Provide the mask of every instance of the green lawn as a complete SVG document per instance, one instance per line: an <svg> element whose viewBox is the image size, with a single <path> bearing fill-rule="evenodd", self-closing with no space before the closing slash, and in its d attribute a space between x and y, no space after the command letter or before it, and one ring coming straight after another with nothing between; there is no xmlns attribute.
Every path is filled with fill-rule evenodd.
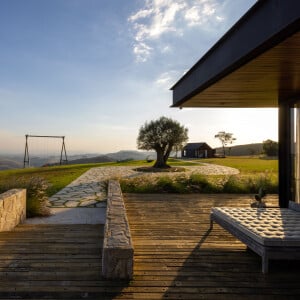
<svg viewBox="0 0 300 300"><path fill-rule="evenodd" d="M168 164L171 166L196 166L198 165L199 167L199 161L191 162L193 161L187 161L179 159L169 158L168 160Z"/></svg>
<svg viewBox="0 0 300 300"><path fill-rule="evenodd" d="M0 191L4 189L8 182L9 186L11 186L15 180L21 177L27 179L38 176L47 180L51 185L46 193L50 196L54 194L70 183L92 167L117 166L150 166L154 163L148 163L143 160L141 161L129 161L114 163L81 164L77 165L67 165L51 167L33 168L0 171ZM217 164L236 168L240 170L242 175L255 175L255 173L264 173L266 172L273 177L277 177L278 169L278 160L269 160L257 158L229 157L227 158L201 159L190 162L178 159L169 159L168 163L173 166L189 166L198 165L203 162Z"/></svg>
<svg viewBox="0 0 300 300"><path fill-rule="evenodd" d="M14 180L21 177L27 179L38 176L43 178L49 182L51 186L49 188L47 193L50 196L54 194L70 183L91 168L95 167L114 166L131 166L150 165L143 161L125 161L127 162L113 163L108 163L86 164L67 165L51 167L33 168L20 169L0 171L0 192L8 183L10 187Z"/></svg>
<svg viewBox="0 0 300 300"><path fill-rule="evenodd" d="M278 172L278 160L274 159L273 160L269 159L265 159L256 157L227 157L225 158L217 158L207 159L197 160L200 162L209 163L226 166L235 168L239 169L242 174L257 173L267 172L275 174L279 173Z"/></svg>

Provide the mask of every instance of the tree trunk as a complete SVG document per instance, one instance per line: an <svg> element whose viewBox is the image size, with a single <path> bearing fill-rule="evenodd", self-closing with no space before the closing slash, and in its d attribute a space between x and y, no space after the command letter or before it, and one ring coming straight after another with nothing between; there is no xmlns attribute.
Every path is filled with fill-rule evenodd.
<svg viewBox="0 0 300 300"><path fill-rule="evenodd" d="M165 152L164 157L165 163L166 163L169 157L172 150L172 146L170 145L168 146L166 151L163 152Z"/></svg>
<svg viewBox="0 0 300 300"><path fill-rule="evenodd" d="M166 168L170 167L166 164L166 161L164 155L164 151L161 149L156 149L157 157L157 159L154 165L155 168Z"/></svg>

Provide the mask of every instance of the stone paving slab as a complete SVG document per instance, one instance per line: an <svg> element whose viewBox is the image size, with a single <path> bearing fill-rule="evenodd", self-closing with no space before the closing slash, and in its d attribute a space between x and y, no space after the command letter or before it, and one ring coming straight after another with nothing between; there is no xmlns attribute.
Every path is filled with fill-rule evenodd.
<svg viewBox="0 0 300 300"><path fill-rule="evenodd" d="M140 172L133 171L134 167L100 167L98 168L93 168L89 170L83 174L56 194L49 198L50 207L80 207L99 208L106 207L106 197L107 197L105 188L104 183L107 179L114 178L118 178L135 175Z"/></svg>

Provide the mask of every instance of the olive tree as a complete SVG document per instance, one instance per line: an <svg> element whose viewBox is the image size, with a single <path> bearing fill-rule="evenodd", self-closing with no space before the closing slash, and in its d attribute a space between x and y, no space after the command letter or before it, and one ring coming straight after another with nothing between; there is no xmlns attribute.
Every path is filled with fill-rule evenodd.
<svg viewBox="0 0 300 300"><path fill-rule="evenodd" d="M188 138L188 129L183 126L178 122L169 118L163 116L158 119L147 122L140 128L139 133L137 140L138 149L149 150L156 150L157 158L154 167L159 168L164 168L169 167L167 164L167 160L172 150L172 149L181 147L187 142Z"/></svg>
<svg viewBox="0 0 300 300"><path fill-rule="evenodd" d="M225 158L225 148L228 144L232 144L236 139L237 138L234 138L232 133L227 133L224 131L220 131L219 133L215 135L215 138L218 138L220 141L222 145L223 150L223 154Z"/></svg>

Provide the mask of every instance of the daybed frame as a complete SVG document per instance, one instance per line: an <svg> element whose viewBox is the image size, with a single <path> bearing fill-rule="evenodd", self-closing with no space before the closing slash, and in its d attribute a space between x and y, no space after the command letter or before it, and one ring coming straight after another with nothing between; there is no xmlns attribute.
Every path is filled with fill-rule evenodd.
<svg viewBox="0 0 300 300"><path fill-rule="evenodd" d="M269 260L272 259L290 259L288 260L296 259L300 259L300 240L297 238L294 244L296 245L291 245L291 243L285 244L284 240L278 242L271 246L264 245L253 238L251 228L244 228L241 230L239 225L234 222L227 220L218 214L214 212L214 209L212 209L210 217L210 229L213 230L213 222L215 222L225 229L246 245L252 250L256 253L261 256L262 260L262 272L267 274L268 270ZM295 203L294 203L289 206L295 207ZM299 225L300 223L300 211L299 214ZM297 208L292 210L299 210ZM245 233L249 231L250 234Z"/></svg>

